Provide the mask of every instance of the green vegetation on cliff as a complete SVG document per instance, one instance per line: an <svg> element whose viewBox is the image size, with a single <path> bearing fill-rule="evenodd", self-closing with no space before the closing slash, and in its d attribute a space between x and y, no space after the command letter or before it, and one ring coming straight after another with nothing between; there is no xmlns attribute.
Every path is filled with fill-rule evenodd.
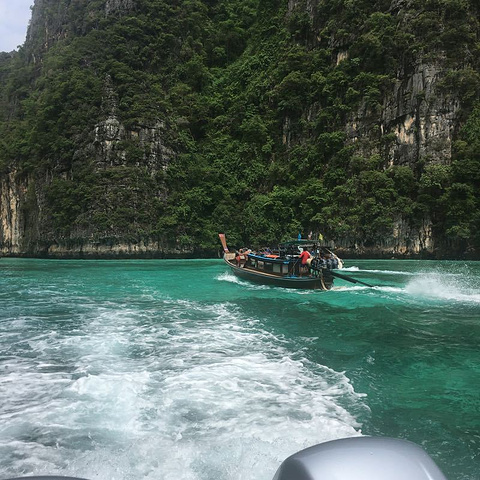
<svg viewBox="0 0 480 480"><path fill-rule="evenodd" d="M460 253L480 250L480 71L479 7L477 0L320 0L316 1L242 0L146 0L120 2L95 0L84 1L46 0L34 12L28 43L12 58L0 57L2 96L0 100L0 176L12 173L27 186L24 204L27 231L25 249L35 250L35 242L97 241L156 241L165 246L211 251L216 249L217 233L224 230L233 244L263 244L311 230L344 245L388 246L399 220L415 233L423 222L430 222L436 249ZM433 90L427 90L430 67ZM413 239L399 239L408 247Z"/></svg>

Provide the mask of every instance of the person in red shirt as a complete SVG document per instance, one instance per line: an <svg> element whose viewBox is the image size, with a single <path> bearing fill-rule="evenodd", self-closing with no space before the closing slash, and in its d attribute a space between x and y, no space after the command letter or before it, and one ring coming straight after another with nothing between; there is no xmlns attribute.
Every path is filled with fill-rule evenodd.
<svg viewBox="0 0 480 480"><path fill-rule="evenodd" d="M303 250L300 256L301 265L300 270L300 275L307 274L308 274L308 266L307 261L310 257L311 259L311 255L308 251L307 247L303 247Z"/></svg>

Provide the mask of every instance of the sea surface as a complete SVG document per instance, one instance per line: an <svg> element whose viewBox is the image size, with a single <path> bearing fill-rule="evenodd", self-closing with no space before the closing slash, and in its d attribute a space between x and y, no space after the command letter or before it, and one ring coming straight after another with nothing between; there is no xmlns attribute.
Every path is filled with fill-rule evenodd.
<svg viewBox="0 0 480 480"><path fill-rule="evenodd" d="M345 274L376 286L372 289L338 279L330 292L294 290L254 285L233 276L221 260L69 261L2 258L0 262L0 479L29 475L66 475L105 480L270 480L283 459L301 449L327 440L362 435L388 436L413 441L426 450L449 479L480 480L480 262L346 260Z"/></svg>

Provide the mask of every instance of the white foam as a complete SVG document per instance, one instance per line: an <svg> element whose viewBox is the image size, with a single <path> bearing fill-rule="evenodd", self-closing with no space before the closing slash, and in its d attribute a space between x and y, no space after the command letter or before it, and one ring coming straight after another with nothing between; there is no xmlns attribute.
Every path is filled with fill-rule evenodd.
<svg viewBox="0 0 480 480"><path fill-rule="evenodd" d="M220 281L224 281L237 284L242 284L246 282L243 282L233 274L229 272L224 272L216 277L216 279Z"/></svg>
<svg viewBox="0 0 480 480"><path fill-rule="evenodd" d="M437 300L453 301L465 303L480 303L480 294L478 289L471 285L469 277L464 277L449 275L447 276L441 273L422 273L420 276L409 282L405 289L406 292L411 295L426 298L431 298Z"/></svg>
<svg viewBox="0 0 480 480"><path fill-rule="evenodd" d="M374 291L377 291L391 293L401 293L405 291L405 289L400 287L386 286L375 286L371 289Z"/></svg>
<svg viewBox="0 0 480 480"><path fill-rule="evenodd" d="M221 274L216 277L217 280L236 284L240 285L246 289L255 290L268 290L274 288L267 285L257 284L241 279L230 272L226 272Z"/></svg>
<svg viewBox="0 0 480 480"><path fill-rule="evenodd" d="M370 287L364 286L334 286L330 291L334 292L338 292L359 291L370 289Z"/></svg>
<svg viewBox="0 0 480 480"><path fill-rule="evenodd" d="M404 275L409 276L416 275L416 273L397 270L388 270L370 269L366 269L360 268L356 266L352 266L352 267L343 268L342 271L353 271L358 272L375 273L391 275Z"/></svg>
<svg viewBox="0 0 480 480"><path fill-rule="evenodd" d="M12 358L9 375L0 377L2 409L0 416L0 465L5 475L52 474L123 480L132 478L191 480L204 479L271 478L282 459L300 449L321 441L361 434L357 416L367 410L363 397L355 391L345 374L310 362L299 353L290 351L284 339L259 328L257 318L243 318L233 304L221 303L207 305L186 301L165 300L149 311L106 304L82 310L74 336L67 331L32 335L28 342L30 355L22 359Z"/></svg>

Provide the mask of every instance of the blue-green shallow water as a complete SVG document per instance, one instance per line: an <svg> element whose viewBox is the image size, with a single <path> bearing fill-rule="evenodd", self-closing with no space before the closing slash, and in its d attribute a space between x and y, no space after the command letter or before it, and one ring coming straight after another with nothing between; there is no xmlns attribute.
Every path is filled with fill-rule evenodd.
<svg viewBox="0 0 480 480"><path fill-rule="evenodd" d="M150 261L50 261L3 258L0 265L0 478L36 474L73 475L93 479L271 479L282 459L298 450L325 440L362 434L400 437L420 444L436 461L449 479L480 479L480 263L453 262L350 260L343 273L378 286L372 289L337 280L331 292L312 292L257 286L235 279L220 260Z"/></svg>

